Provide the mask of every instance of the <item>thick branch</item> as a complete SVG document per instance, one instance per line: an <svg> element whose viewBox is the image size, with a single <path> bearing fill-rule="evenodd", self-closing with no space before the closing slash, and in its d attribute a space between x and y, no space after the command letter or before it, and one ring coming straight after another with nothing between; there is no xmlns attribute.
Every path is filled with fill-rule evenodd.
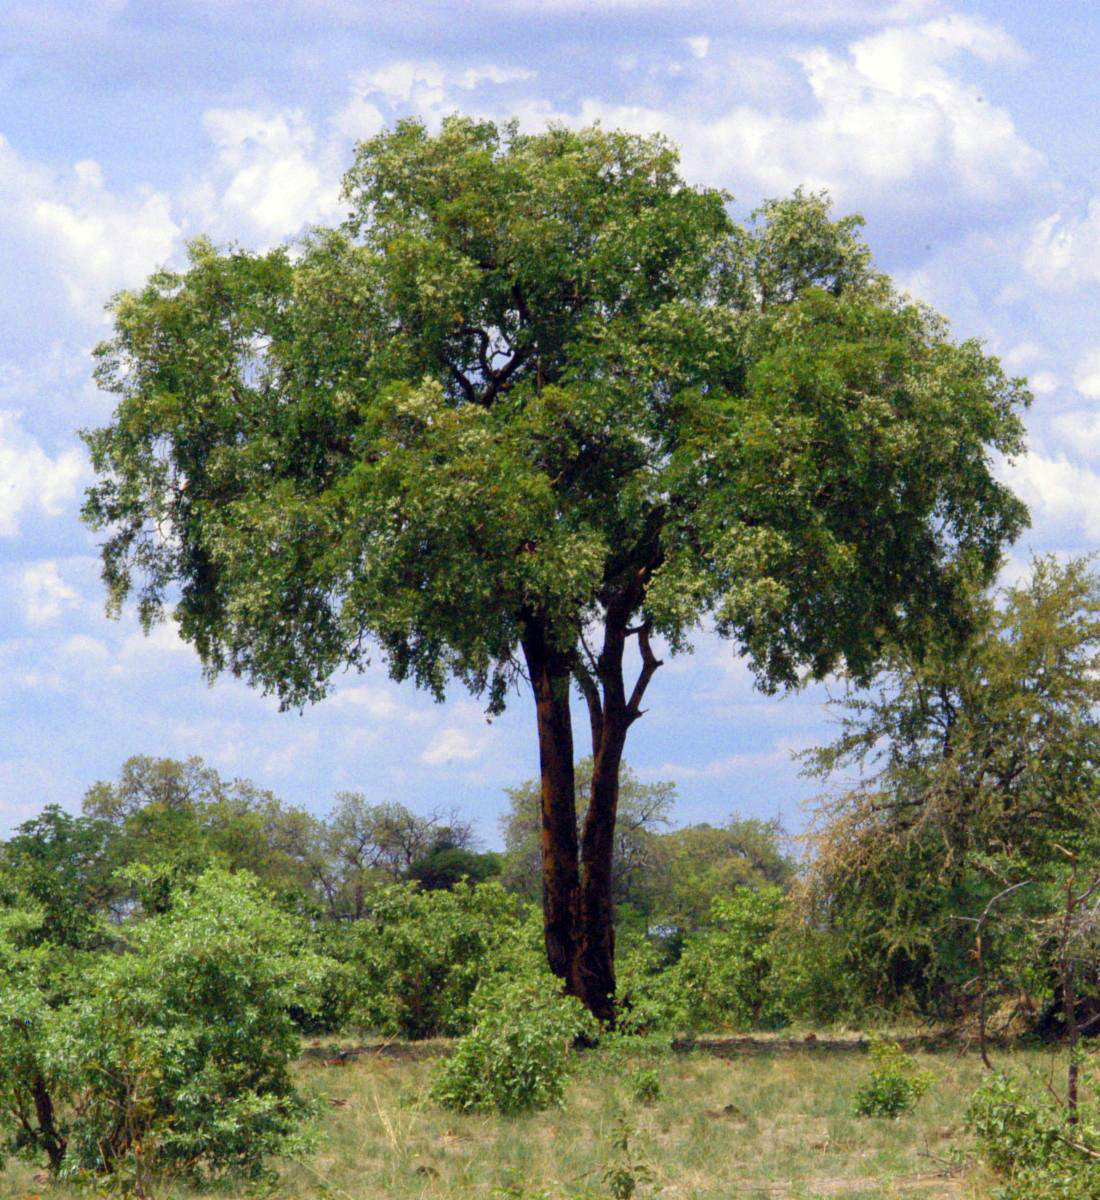
<svg viewBox="0 0 1100 1200"><path fill-rule="evenodd" d="M593 754L597 753L602 741L604 726L604 713L599 688L590 668L580 653L576 652L574 656L573 674L587 704L590 720Z"/></svg>
<svg viewBox="0 0 1100 1200"><path fill-rule="evenodd" d="M662 660L657 659L652 649L650 638L650 631L648 625L644 625L637 631L638 643L643 665L626 706L627 721L631 723L643 715L639 705L653 675L662 664Z"/></svg>
<svg viewBox="0 0 1100 1200"><path fill-rule="evenodd" d="M459 385L467 401L472 404L478 404L478 399L474 388L467 376L451 364L450 369L453 377Z"/></svg>

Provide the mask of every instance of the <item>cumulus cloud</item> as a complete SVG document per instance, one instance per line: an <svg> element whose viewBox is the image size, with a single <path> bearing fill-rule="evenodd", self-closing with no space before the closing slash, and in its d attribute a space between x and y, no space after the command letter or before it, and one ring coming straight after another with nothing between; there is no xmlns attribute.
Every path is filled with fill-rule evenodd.
<svg viewBox="0 0 1100 1200"><path fill-rule="evenodd" d="M942 208L947 197L985 208L1015 200L1045 174L1045 159L1020 136L1008 110L987 101L977 86L964 81L957 63L968 57L1008 68L1024 60L1023 50L1003 29L979 19L954 15L917 24L893 25L852 41L843 53L820 45L795 52L789 60L802 94L801 107L753 102L749 88L739 88L730 53L718 54L709 36L686 39L696 59L690 67L676 66L683 80L679 97L666 103L626 104L589 96L567 111L534 94L478 104L456 102L464 82L435 63L399 63L357 78L352 106L370 103L372 128L381 105L394 105L433 121L458 106L501 117L517 112L526 127L539 128L554 120L576 125L597 122L641 133L664 132L681 146L686 174L693 179L748 187L753 194L779 194L799 185L830 188L843 201L876 202L912 209Z"/></svg>
<svg viewBox="0 0 1100 1200"><path fill-rule="evenodd" d="M1089 467L1072 462L1063 454L1045 455L1033 452L1020 459L1005 471L1007 482L1029 506L1036 526L1047 526L1042 531L1048 539L1053 535L1063 538L1083 536L1094 543L1100 536L1100 474Z"/></svg>
<svg viewBox="0 0 1100 1200"><path fill-rule="evenodd" d="M68 173L57 173L25 160L0 135L0 201L5 207L5 237L26 240L58 273L68 299L78 314L89 319L100 318L105 300L118 288L139 282L151 269L169 258L180 232L167 195L145 185L123 194L109 189L99 164L91 160L78 161Z"/></svg>
<svg viewBox="0 0 1100 1200"><path fill-rule="evenodd" d="M450 726L441 731L423 752L420 757L425 765L436 767L456 762L469 763L478 760L488 747L489 739L488 731L456 726Z"/></svg>
<svg viewBox="0 0 1100 1200"><path fill-rule="evenodd" d="M685 42L694 57L701 59L706 58L709 50L710 42L709 36L705 35L698 35L685 38Z"/></svg>
<svg viewBox="0 0 1100 1200"><path fill-rule="evenodd" d="M1100 199L1093 199L1080 211L1073 213L1058 211L1036 223L1024 259L1024 266L1031 278L1043 288L1053 291L1067 291L1100 283Z"/></svg>
<svg viewBox="0 0 1100 1200"><path fill-rule="evenodd" d="M319 145L316 132L299 109L263 112L248 108L214 108L203 114L203 125L214 143L215 163L186 198L200 225L213 231L235 233L243 228L267 240L280 240L310 223L334 219L340 215L339 191L340 163L334 147Z"/></svg>
<svg viewBox="0 0 1100 1200"><path fill-rule="evenodd" d="M53 458L22 427L19 414L9 410L0 410L0 537L11 538L20 534L20 518L29 511L38 511L53 518L62 514L73 499L85 470L83 454L75 448L63 451Z"/></svg>
<svg viewBox="0 0 1100 1200"><path fill-rule="evenodd" d="M532 80L534 73L528 69L485 64L454 71L433 60L397 60L377 69L360 72L351 79L351 98L336 115L333 122L334 129L349 137L363 140L378 132L386 122L385 112L412 111L433 126L455 109L469 107L470 94L487 85L499 86ZM455 95L466 92L465 102L460 103Z"/></svg>
<svg viewBox="0 0 1100 1200"><path fill-rule="evenodd" d="M79 593L62 578L57 561L45 560L27 565L22 571L20 584L24 605L25 618L30 625L41 625L55 621L65 610L79 603Z"/></svg>
<svg viewBox="0 0 1100 1200"><path fill-rule="evenodd" d="M1093 350L1087 353L1078 365L1074 377L1074 385L1082 395L1089 399L1100 399L1100 351Z"/></svg>

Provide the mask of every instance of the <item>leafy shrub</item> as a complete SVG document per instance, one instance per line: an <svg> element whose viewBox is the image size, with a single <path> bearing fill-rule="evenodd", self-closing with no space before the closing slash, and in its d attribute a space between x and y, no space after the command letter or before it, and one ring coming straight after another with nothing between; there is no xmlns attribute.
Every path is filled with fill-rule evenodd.
<svg viewBox="0 0 1100 1200"><path fill-rule="evenodd" d="M781 891L773 886L756 891L738 887L730 897L715 897L711 909L712 927L687 938L679 962L667 974L668 985L677 1005L674 1019L688 1029L746 1028L783 1025L788 1017L781 1005L776 1004L771 984L772 960L772 938L784 903Z"/></svg>
<svg viewBox="0 0 1100 1200"><path fill-rule="evenodd" d="M546 973L534 979L507 979L494 981L477 991L472 1006L476 1022L471 1032L459 1040L452 1055L440 1065L430 1095L445 1107L465 1111L490 1111L505 1114L543 1108L561 1102L569 1065L569 1046L579 1036L595 1036L595 1021L575 998L563 996L556 982Z"/></svg>
<svg viewBox="0 0 1100 1200"><path fill-rule="evenodd" d="M370 915L351 930L348 950L357 996L350 1017L356 1024L389 1035L412 1039L465 1034L473 1024L470 1002L479 983L499 975L534 976L542 959L541 930L528 907L507 894L499 884L491 882L474 887L460 886L452 890L423 891L413 884L380 887L369 899Z"/></svg>
<svg viewBox="0 0 1100 1200"><path fill-rule="evenodd" d="M618 937L616 966L617 1000L616 1034L628 1036L644 1036L672 1030L676 1025L682 1007L678 990L673 984L663 947L646 936Z"/></svg>
<svg viewBox="0 0 1100 1200"><path fill-rule="evenodd" d="M931 1086L935 1077L931 1072L917 1069L914 1059L896 1044L880 1040L871 1042L870 1051L873 1064L869 1079L857 1092L854 1103L854 1112L860 1116L879 1116L895 1118L912 1107Z"/></svg>
<svg viewBox="0 0 1100 1200"><path fill-rule="evenodd" d="M632 1074L629 1081L630 1090L633 1098L637 1103L648 1105L654 1104L660 1098L662 1091L660 1076L654 1068L638 1068Z"/></svg>
<svg viewBox="0 0 1100 1200"><path fill-rule="evenodd" d="M105 955L86 973L82 994L51 1008L35 985L35 964L25 957L0 975L0 1126L14 1149L36 1156L45 1153L54 1172L63 1177L89 1177L107 1174L181 1173L200 1178L262 1175L266 1158L301 1147L303 1122L313 1107L294 1089L288 1069L300 1046L288 1009L307 1000L320 973L320 962L300 949L300 930L289 916L270 905L254 879L217 870L206 872L162 914L133 929L127 953Z"/></svg>
<svg viewBox="0 0 1100 1200"><path fill-rule="evenodd" d="M603 1172L603 1181L612 1200L632 1200L640 1184L652 1182L655 1176L648 1164L638 1158L631 1145L634 1131L626 1118L620 1117L611 1138L612 1154Z"/></svg>
<svg viewBox="0 0 1100 1200"><path fill-rule="evenodd" d="M1076 1125L1067 1126L1065 1111L1048 1096L1030 1096L1018 1081L998 1073L992 1076L972 1097L967 1118L975 1133L979 1152L1005 1182L997 1194L999 1200L1088 1200L1100 1194L1100 1114L1094 1104L1081 1104Z"/></svg>

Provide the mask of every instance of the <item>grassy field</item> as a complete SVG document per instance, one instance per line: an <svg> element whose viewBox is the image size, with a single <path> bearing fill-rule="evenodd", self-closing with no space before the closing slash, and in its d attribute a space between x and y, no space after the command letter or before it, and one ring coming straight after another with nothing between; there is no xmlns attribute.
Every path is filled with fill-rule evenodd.
<svg viewBox="0 0 1100 1200"><path fill-rule="evenodd" d="M282 1164L281 1178L268 1195L279 1200L459 1200L551 1200L614 1197L609 1168L625 1166L636 1183L638 1200L761 1200L768 1198L882 1197L988 1198L991 1180L972 1161L972 1144L962 1122L967 1099L983 1073L977 1054L950 1048L917 1051L919 1063L935 1072L937 1082L912 1113L895 1120L853 1117L852 1098L870 1065L856 1038L821 1038L816 1041L743 1039L655 1057L594 1052L581 1053L562 1109L515 1119L447 1113L426 1099L435 1056L446 1047L429 1044L362 1048L341 1062L326 1044L308 1047L299 1068L304 1084L325 1100L318 1152L302 1163ZM63 1199L71 1194L20 1163L0 1174L0 1196ZM645 1105L633 1096L632 1074L648 1067L657 1069L662 1095ZM999 1063L1047 1071L1050 1054L1032 1049L998 1054ZM157 1200L196 1195L179 1185L157 1193ZM625 1127L630 1143L626 1155L614 1145Z"/></svg>

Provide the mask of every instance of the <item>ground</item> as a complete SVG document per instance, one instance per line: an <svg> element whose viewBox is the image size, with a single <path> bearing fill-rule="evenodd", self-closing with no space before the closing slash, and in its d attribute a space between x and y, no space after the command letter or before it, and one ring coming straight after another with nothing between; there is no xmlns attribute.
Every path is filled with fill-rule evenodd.
<svg viewBox="0 0 1100 1200"><path fill-rule="evenodd" d="M852 1113L853 1095L870 1070L864 1040L858 1035L820 1036L813 1038L713 1039L671 1054L580 1052L562 1110L512 1119L447 1113L426 1098L432 1071L446 1044L308 1043L298 1068L303 1084L324 1099L319 1150L303 1162L283 1164L270 1200L569 1200L613 1197L608 1167L625 1164L636 1183L635 1200L733 1200L921 1197L930 1200L988 1200L993 1182L973 1160L973 1146L963 1120L967 1100L984 1073L975 1049L926 1041L913 1050L920 1065L934 1072L937 1082L912 1112L896 1120L857 1118ZM24 1164L11 1164L0 1176L0 1196L69 1200L69 1193ZM1052 1064L1047 1050L1018 1048L994 1051L995 1065L1046 1074ZM633 1097L632 1075L648 1066L658 1071L662 1094L649 1106ZM179 1185L157 1192L157 1200L198 1195ZM613 1144L625 1121L630 1143L625 1157Z"/></svg>

